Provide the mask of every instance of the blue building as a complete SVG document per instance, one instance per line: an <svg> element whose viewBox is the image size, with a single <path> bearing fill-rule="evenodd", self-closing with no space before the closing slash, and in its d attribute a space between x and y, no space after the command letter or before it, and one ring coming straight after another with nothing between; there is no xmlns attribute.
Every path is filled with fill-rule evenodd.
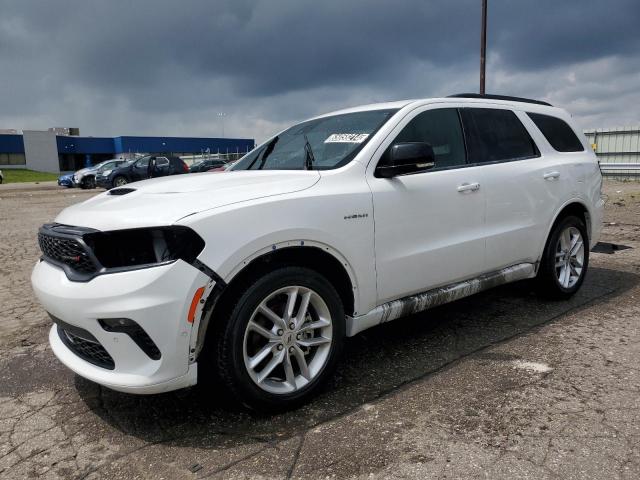
<svg viewBox="0 0 640 480"><path fill-rule="evenodd" d="M174 137L146 137L130 136L108 137L84 137L72 135L56 135L55 131L25 131L20 134L0 134L0 168L25 168L38 171L55 172L76 170L111 158L130 157L138 153L161 153L181 156L206 153L235 154L243 154L251 150L255 144L254 139Z"/></svg>

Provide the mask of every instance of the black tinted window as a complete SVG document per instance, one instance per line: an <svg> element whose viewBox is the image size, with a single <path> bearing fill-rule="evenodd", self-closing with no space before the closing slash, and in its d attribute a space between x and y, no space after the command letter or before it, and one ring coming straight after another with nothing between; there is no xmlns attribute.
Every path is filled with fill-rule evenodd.
<svg viewBox="0 0 640 480"><path fill-rule="evenodd" d="M562 120L556 117L535 113L526 113L540 130L547 140L556 151L563 152L574 152L583 151L584 148L577 136L568 124Z"/></svg>
<svg viewBox="0 0 640 480"><path fill-rule="evenodd" d="M515 114L511 110L476 108L462 108L461 112L465 130L470 163L477 163L501 161L534 157L539 155L538 150L527 131Z"/></svg>
<svg viewBox="0 0 640 480"><path fill-rule="evenodd" d="M445 168L465 164L466 157L463 137L457 109L438 109L426 111L418 115L407 124L395 139L393 143L414 142L426 142L432 147L435 157L435 168ZM392 144L385 153L380 164L385 164Z"/></svg>

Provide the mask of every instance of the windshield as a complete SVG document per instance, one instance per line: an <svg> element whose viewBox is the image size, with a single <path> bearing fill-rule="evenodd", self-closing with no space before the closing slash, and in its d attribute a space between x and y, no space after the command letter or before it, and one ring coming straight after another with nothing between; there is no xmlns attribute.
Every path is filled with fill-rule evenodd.
<svg viewBox="0 0 640 480"><path fill-rule="evenodd" d="M296 125L271 139L241 159L231 170L242 170L259 169L272 170L333 169L344 165L353 159L375 133L397 110L371 110L366 111L330 116L304 122Z"/></svg>
<svg viewBox="0 0 640 480"><path fill-rule="evenodd" d="M92 167L87 167L89 168L100 169L109 164L109 161L104 161L102 162L97 164Z"/></svg>
<svg viewBox="0 0 640 480"><path fill-rule="evenodd" d="M99 164L95 167L96 169L97 167L98 171L103 171L115 167L117 163L117 161L106 161Z"/></svg>

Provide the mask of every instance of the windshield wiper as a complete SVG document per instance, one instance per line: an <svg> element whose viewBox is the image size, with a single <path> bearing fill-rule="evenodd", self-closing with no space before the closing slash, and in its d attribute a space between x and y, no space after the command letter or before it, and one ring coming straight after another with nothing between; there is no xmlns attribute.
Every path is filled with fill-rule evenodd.
<svg viewBox="0 0 640 480"><path fill-rule="evenodd" d="M261 155L257 155L255 159L248 165L247 170L251 170L256 162L260 159L260 162L257 169L262 169L266 161L266 158L270 155L279 139L279 136L274 136L264 149Z"/></svg>
<svg viewBox="0 0 640 480"><path fill-rule="evenodd" d="M313 168L313 164L315 160L310 142L309 142L306 134L303 134L305 141L305 169L308 170L312 170Z"/></svg>

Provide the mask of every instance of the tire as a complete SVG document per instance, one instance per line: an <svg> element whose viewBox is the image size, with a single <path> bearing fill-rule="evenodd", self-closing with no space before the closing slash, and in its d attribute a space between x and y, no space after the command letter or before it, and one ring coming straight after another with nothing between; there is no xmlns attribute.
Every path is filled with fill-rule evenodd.
<svg viewBox="0 0 640 480"><path fill-rule="evenodd" d="M217 367L217 377L232 397L249 408L263 412L275 412L295 408L317 393L326 379L334 372L343 347L345 332L345 315L341 300L335 289L323 276L312 270L298 267L284 267L257 278L231 306L228 320L220 325L214 335L213 358ZM285 308L294 296L293 309L294 314L289 321ZM309 304L301 324L297 318L304 303ZM276 317L263 313L266 306Z"/></svg>
<svg viewBox="0 0 640 480"><path fill-rule="evenodd" d="M89 177L84 177L80 185L82 189L92 189L96 188L95 177L91 176L87 176Z"/></svg>
<svg viewBox="0 0 640 480"><path fill-rule="evenodd" d="M559 299L568 299L578 291L584 280L588 269L589 255L589 242L586 227L583 220L575 216L566 216L556 222L548 238L542 258L541 263L536 279L539 293L548 298ZM567 246L571 247L567 256Z"/></svg>
<svg viewBox="0 0 640 480"><path fill-rule="evenodd" d="M126 177L125 177L121 175L116 177L113 180L113 186L114 188L121 187L129 183Z"/></svg>

